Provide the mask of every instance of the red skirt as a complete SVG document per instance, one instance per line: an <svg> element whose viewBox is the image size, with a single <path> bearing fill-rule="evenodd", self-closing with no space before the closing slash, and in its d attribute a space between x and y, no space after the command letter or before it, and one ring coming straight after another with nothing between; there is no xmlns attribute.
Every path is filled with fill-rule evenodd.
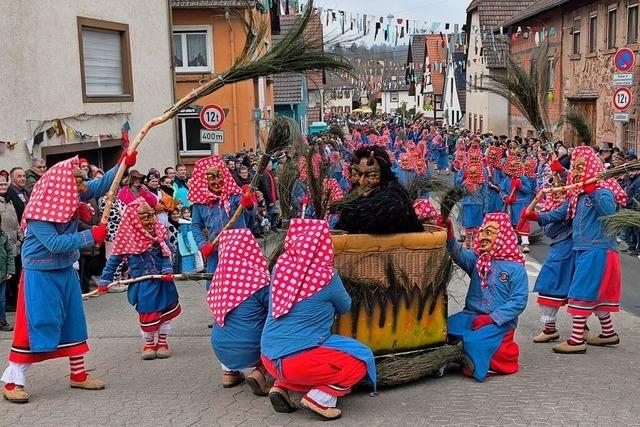
<svg viewBox="0 0 640 427"><path fill-rule="evenodd" d="M332 396L340 397L349 394L352 386L358 383L367 373L367 366L364 362L342 351L320 346L295 355L281 358L281 368L277 370L274 362L264 356L261 356L262 362L269 373L276 379L274 386L294 391L306 393L312 389L318 389Z"/></svg>
<svg viewBox="0 0 640 427"><path fill-rule="evenodd" d="M175 303L163 311L148 313L139 313L140 326L143 332L151 333L158 331L161 325L177 317L181 312L181 307L179 303Z"/></svg>

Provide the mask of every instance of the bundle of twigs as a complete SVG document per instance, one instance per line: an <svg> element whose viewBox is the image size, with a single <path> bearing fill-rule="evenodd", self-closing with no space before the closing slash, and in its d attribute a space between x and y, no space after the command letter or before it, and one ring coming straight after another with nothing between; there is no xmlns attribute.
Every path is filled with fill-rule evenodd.
<svg viewBox="0 0 640 427"><path fill-rule="evenodd" d="M173 275L173 281L192 281L211 280L213 277L213 273L184 273ZM165 275L158 274L153 275L146 275L135 278L115 281L107 285L107 289L117 285L127 285L147 280L156 280L160 279ZM88 293L81 295L84 297L88 297L100 294L102 289L98 288Z"/></svg>
<svg viewBox="0 0 640 427"><path fill-rule="evenodd" d="M317 219L325 219L327 213L329 208L330 198L330 189L324 186L325 179L328 178L328 166L321 155L318 146L313 146L307 151L306 159L308 174L308 178L310 201L313 208L313 216Z"/></svg>
<svg viewBox="0 0 640 427"><path fill-rule="evenodd" d="M629 209L622 209L612 215L606 216L603 219L606 226L607 233L612 236L619 236L624 229L631 227L640 227L640 211Z"/></svg>
<svg viewBox="0 0 640 427"><path fill-rule="evenodd" d="M564 120L568 123L574 128L578 135L581 140L586 144L590 144L592 137L592 131L591 124L585 114L581 111L575 108L571 108L564 116Z"/></svg>
<svg viewBox="0 0 640 427"><path fill-rule="evenodd" d="M464 196L468 194L467 190L463 185L458 187L453 187L446 192L442 198L440 204L440 212L442 217L445 222L449 217L455 205L459 203Z"/></svg>
<svg viewBox="0 0 640 427"><path fill-rule="evenodd" d="M297 123L293 120L287 117L278 117L273 122L269 133L269 137L258 165L258 169L252 179L249 192L251 193L255 192L260 181L268 165L271 161L273 154L286 148L294 141L302 137ZM244 207L240 204L234 213L226 224L220 231L214 239L212 245L217 244L221 236L223 231L230 229L244 211Z"/></svg>
<svg viewBox="0 0 640 427"><path fill-rule="evenodd" d="M307 5L304 13L287 34L272 49L256 59L262 49L263 41L268 36L268 26L266 21L259 25L254 24L253 13L248 14L249 20L245 19L238 11L237 15L244 25L247 35L243 50L230 69L198 87L179 100L160 116L149 121L144 125L128 149L129 154L135 151L150 129L163 123L177 115L179 111L198 99L214 92L226 85L242 81L288 72L298 73L315 70L333 70L350 73L353 67L342 56L326 53L322 49L319 38L308 38L303 34L313 15L313 4L311 0ZM123 177L126 168L122 160L117 174L110 189L105 198L106 202L101 221L106 224L116 190Z"/></svg>
<svg viewBox="0 0 640 427"><path fill-rule="evenodd" d="M436 375L441 376L449 363L456 363L464 365L468 365L468 359L464 355L462 342L461 341L453 345L445 345L434 348L378 357L376 358L377 382L378 386L394 386L403 384L420 379L430 375Z"/></svg>
<svg viewBox="0 0 640 427"><path fill-rule="evenodd" d="M525 70L514 55L507 53L506 62L506 74L488 74L489 84L475 89L483 90L500 96L513 104L539 133L541 139L545 144L553 139L549 131L551 128L548 115L548 97L550 78L550 70L548 58L548 45L545 41L536 48L532 55L534 59L531 70Z"/></svg>
<svg viewBox="0 0 640 427"><path fill-rule="evenodd" d="M277 184L282 217L289 219L296 217L297 213L294 205L293 196L294 187L299 177L299 173L297 162L293 161L288 161L279 167L277 171Z"/></svg>
<svg viewBox="0 0 640 427"><path fill-rule="evenodd" d="M413 202L420 198L426 193L434 193L441 196L445 194L451 189L451 185L440 179L430 177L426 175L417 175L407 184L407 190Z"/></svg>

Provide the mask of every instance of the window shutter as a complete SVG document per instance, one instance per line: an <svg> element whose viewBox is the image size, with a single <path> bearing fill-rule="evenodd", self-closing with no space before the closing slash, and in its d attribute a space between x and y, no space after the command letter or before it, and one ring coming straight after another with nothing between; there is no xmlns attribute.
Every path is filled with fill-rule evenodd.
<svg viewBox="0 0 640 427"><path fill-rule="evenodd" d="M121 36L120 32L114 31L83 29L82 39L83 43L84 67L86 91L86 96L103 96L124 95Z"/></svg>

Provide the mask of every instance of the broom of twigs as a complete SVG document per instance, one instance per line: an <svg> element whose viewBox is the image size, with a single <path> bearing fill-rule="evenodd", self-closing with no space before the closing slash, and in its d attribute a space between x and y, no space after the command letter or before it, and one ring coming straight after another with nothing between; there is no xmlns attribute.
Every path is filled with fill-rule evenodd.
<svg viewBox="0 0 640 427"><path fill-rule="evenodd" d="M629 227L640 227L640 211L629 209L622 209L612 215L606 216L603 219L605 224L607 233L612 236L617 236L621 234L623 230Z"/></svg>
<svg viewBox="0 0 640 427"><path fill-rule="evenodd" d="M440 205L440 212L442 217L445 222L449 217L455 205L459 203L464 196L468 194L468 192L464 186L459 186L457 187L453 187L446 192L442 198Z"/></svg>
<svg viewBox="0 0 640 427"><path fill-rule="evenodd" d="M441 179L433 178L426 175L417 175L408 183L407 188L412 201L414 202L420 198L426 193L434 193L439 195L443 195L452 188L450 185Z"/></svg>
<svg viewBox="0 0 640 427"><path fill-rule="evenodd" d="M573 108L566 113L564 117L564 121L570 124L574 128L578 135L580 139L588 145L592 139L592 134L591 125L588 119L585 114L581 111L577 109Z"/></svg>
<svg viewBox="0 0 640 427"><path fill-rule="evenodd" d="M296 214L293 198L293 191L299 176L299 172L297 162L293 161L288 161L279 167L277 173L277 182L279 198L282 213L282 217L289 219L294 218Z"/></svg>
<svg viewBox="0 0 640 427"><path fill-rule="evenodd" d="M266 76L288 72L298 73L315 70L333 70L348 73L352 72L352 66L341 56L324 52L318 38L308 38L303 34L313 15L313 2L309 1L303 15L299 18L289 32L269 51L259 58L253 59L261 52L263 41L268 34L268 26L266 22L256 26L252 13L248 14L248 20L238 12L234 13L244 25L247 36L243 50L230 69L198 87L182 98L164 112L162 116L150 120L142 128L128 148L128 153L134 152L150 130L176 116L180 110L202 97L217 91L226 85ZM106 203L100 223L106 224L112 205L112 201L126 169L123 159L105 199ZM267 152L273 155L273 150Z"/></svg>
<svg viewBox="0 0 640 427"><path fill-rule="evenodd" d="M621 177L631 173L640 173L640 160L635 160L609 169L601 173L596 176L585 181L563 186L546 188L539 192L531 203L526 209L527 211L532 212L537 204L546 194L553 193L560 193L558 192L566 193L570 191L581 187L587 184L591 184L601 180L613 179Z"/></svg>
<svg viewBox="0 0 640 427"><path fill-rule="evenodd" d="M175 281L191 281L212 280L213 276L213 273L184 273L180 274L174 274L172 278ZM115 281L107 285L107 289L117 285L127 285L147 280L156 280L160 279L165 275L159 274L147 275L134 278ZM99 288L82 295L82 297L89 297L101 293Z"/></svg>
<svg viewBox="0 0 640 427"><path fill-rule="evenodd" d="M551 128L548 115L548 105L549 101L547 95L549 91L550 77L550 68L548 58L548 45L546 41L536 48L532 54L535 59L533 67L529 70L524 69L515 56L507 53L506 62L506 73L498 75L492 74L488 76L489 84L485 86L475 87L477 89L493 93L505 99L514 105L525 117L529 122L539 133L540 138L545 145L551 141L552 137L549 131Z"/></svg>

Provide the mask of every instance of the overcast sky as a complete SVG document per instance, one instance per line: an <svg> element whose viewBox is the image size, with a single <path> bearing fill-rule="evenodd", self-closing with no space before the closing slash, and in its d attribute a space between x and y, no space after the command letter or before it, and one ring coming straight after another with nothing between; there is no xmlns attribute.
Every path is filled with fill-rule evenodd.
<svg viewBox="0 0 640 427"><path fill-rule="evenodd" d="M367 14L386 17L390 15L399 18L430 22L437 22L445 23L464 25L466 18L466 9L471 0L314 0L315 7L335 9L353 13ZM370 40L364 40L368 45L373 41L373 36ZM334 29L329 29L329 33L335 33Z"/></svg>

